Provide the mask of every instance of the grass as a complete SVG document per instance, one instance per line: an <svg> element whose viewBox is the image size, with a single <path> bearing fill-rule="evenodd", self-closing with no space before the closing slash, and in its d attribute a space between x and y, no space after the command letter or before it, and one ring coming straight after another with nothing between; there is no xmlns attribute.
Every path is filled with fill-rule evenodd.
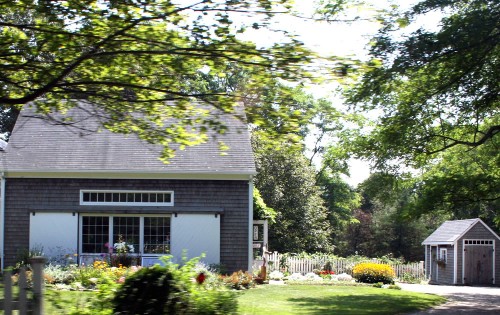
<svg viewBox="0 0 500 315"><path fill-rule="evenodd" d="M242 291L238 299L238 314L242 315L289 314L354 314L358 315L369 314L401 314L429 308L444 302L444 298L438 296L397 290L393 290L361 286L335 286L313 285L288 285L284 286L274 285L261 285L249 290ZM92 298L95 293L88 291L58 291L47 289L45 293L44 309L46 315L61 314L67 314L72 310L82 310L86 308L85 302Z"/></svg>
<svg viewBox="0 0 500 315"><path fill-rule="evenodd" d="M328 286L306 285L288 285L284 286L274 285L263 285L253 289L245 291L238 299L239 306L238 313L242 315L257 314L261 315L270 314L352 314L360 315L367 314L398 314L421 310L443 303L445 299L439 296L396 290L359 286Z"/></svg>
<svg viewBox="0 0 500 315"><path fill-rule="evenodd" d="M46 289L44 293L45 293L44 308L45 315L67 314L71 311L82 309L83 310L87 308L86 302L90 300L96 293L89 291L66 291Z"/></svg>

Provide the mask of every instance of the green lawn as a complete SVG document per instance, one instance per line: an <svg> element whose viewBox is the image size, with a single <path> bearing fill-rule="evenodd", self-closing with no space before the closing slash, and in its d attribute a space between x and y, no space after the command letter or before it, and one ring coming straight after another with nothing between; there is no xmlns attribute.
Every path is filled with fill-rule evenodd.
<svg viewBox="0 0 500 315"><path fill-rule="evenodd" d="M400 314L428 308L444 302L444 298L437 296L397 290L393 290L360 286L333 286L311 285L288 285L284 286L274 285L262 285L249 290L241 291L238 298L239 314L243 315L288 314L385 314ZM67 314L72 310L84 310L86 306L86 301L94 297L95 292L55 291L48 289L45 293L45 315Z"/></svg>
<svg viewBox="0 0 500 315"><path fill-rule="evenodd" d="M328 286L306 285L288 285L284 286L274 285L263 285L253 289L245 291L238 299L239 305L239 314L245 315L254 314L262 315L267 314L352 314L360 315L365 314L400 314L428 308L443 303L445 299L438 296L403 291L369 287L353 286Z"/></svg>

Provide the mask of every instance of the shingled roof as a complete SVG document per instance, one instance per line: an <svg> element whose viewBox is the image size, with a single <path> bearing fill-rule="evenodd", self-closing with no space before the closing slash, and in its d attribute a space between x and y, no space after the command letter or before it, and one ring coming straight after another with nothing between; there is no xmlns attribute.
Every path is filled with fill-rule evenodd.
<svg viewBox="0 0 500 315"><path fill-rule="evenodd" d="M428 237L422 242L422 245L451 245L460 238L466 233L476 224L481 224L485 227L498 239L498 235L494 232L481 220L481 219L478 218L474 219L456 220L450 221L446 221L440 226Z"/></svg>
<svg viewBox="0 0 500 315"><path fill-rule="evenodd" d="M70 126L55 124L36 115L32 108L28 107L21 111L6 149L0 153L2 171L8 174L18 172L47 173L61 173L65 172L82 173L92 173L179 174L231 174L250 175L255 174L255 166L248 128L244 122L230 114L217 113L217 119L229 129L221 135L210 134L206 143L176 151L175 156L166 164L159 159L163 146L148 143L131 134L127 135L114 133L102 128L97 132L100 125L98 119L85 110L73 109L68 113L76 123ZM226 151L220 152L220 140L230 148Z"/></svg>

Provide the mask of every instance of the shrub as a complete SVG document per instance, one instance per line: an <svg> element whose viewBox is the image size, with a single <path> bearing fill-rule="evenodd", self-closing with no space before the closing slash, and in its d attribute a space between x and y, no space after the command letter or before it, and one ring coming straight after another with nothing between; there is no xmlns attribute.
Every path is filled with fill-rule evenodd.
<svg viewBox="0 0 500 315"><path fill-rule="evenodd" d="M226 277L223 278L223 282L229 287L233 289L239 290L246 289L250 288L254 286L253 280L253 276L248 272L244 271L246 272L239 270L241 271L234 272L230 276Z"/></svg>
<svg viewBox="0 0 500 315"><path fill-rule="evenodd" d="M284 276L285 275L281 272L277 270L273 271L269 274L269 279L274 280L283 280Z"/></svg>
<svg viewBox="0 0 500 315"><path fill-rule="evenodd" d="M208 267L199 263L199 258L195 258L188 261L184 260L182 266L172 263L169 257L161 258L165 266L156 265L149 268L142 268L132 275L127 276L122 286L118 288L112 300L113 310L112 314L119 314L123 315L134 314L201 314L205 315L226 314L236 314L237 306L235 293L227 288L217 276L210 272ZM203 281L200 280L200 275L203 275Z"/></svg>
<svg viewBox="0 0 500 315"><path fill-rule="evenodd" d="M410 283L417 284L421 282L420 278L416 275L415 275L410 272L405 272L401 278L400 281L406 283Z"/></svg>
<svg viewBox="0 0 500 315"><path fill-rule="evenodd" d="M127 278L122 286L118 288L115 296L112 302L114 306L114 314L173 314L185 311L187 307L186 303L179 294L183 290L175 283L173 274L165 267L157 265L150 268L144 268Z"/></svg>
<svg viewBox="0 0 500 315"><path fill-rule="evenodd" d="M69 284L75 280L76 268L69 267L65 267L60 265L56 265L48 264L44 269L44 275L45 283L50 284Z"/></svg>
<svg viewBox="0 0 500 315"><path fill-rule="evenodd" d="M352 276L345 273L343 273L341 274L332 276L332 280L339 281L341 281L348 282L353 280L353 278Z"/></svg>
<svg viewBox="0 0 500 315"><path fill-rule="evenodd" d="M401 287L395 284L391 284L393 285L390 285L386 288L396 290L401 290Z"/></svg>
<svg viewBox="0 0 500 315"><path fill-rule="evenodd" d="M376 283L381 282L385 284L390 284L394 282L395 273L391 266L384 264L371 263L370 262L357 264L353 269L353 276L357 282L368 283Z"/></svg>
<svg viewBox="0 0 500 315"><path fill-rule="evenodd" d="M305 281L306 279L307 278L300 273L293 273L293 274L289 276L287 280L292 281Z"/></svg>

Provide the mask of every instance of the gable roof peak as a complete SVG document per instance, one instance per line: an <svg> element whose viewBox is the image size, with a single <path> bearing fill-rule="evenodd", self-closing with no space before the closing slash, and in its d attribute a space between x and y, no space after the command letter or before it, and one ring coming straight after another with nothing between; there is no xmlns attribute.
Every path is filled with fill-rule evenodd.
<svg viewBox="0 0 500 315"><path fill-rule="evenodd" d="M466 233L474 226L479 223L483 225L495 238L500 240L500 237L478 217L473 219L449 220L444 222L430 235L422 242L422 245L451 245L459 239Z"/></svg>

